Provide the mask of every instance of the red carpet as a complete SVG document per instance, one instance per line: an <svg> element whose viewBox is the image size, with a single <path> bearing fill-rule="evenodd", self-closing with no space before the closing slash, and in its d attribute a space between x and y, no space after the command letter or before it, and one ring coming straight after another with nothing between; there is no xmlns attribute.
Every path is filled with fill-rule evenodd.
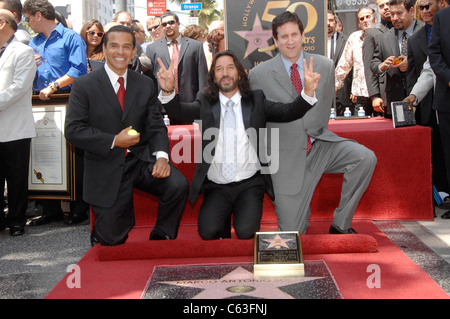
<svg viewBox="0 0 450 319"><path fill-rule="evenodd" d="M327 235L333 213L339 202L342 175L324 175L317 188L311 204L311 226L302 238L304 261L324 261L336 282L341 294L345 298L449 298L446 293L373 224L372 220L433 220L431 181L430 142L430 129L419 127L392 129L392 122L382 119L363 120L330 122L330 129L342 136L353 139L373 150L378 158L378 163L372 180L358 207L352 226L359 235ZM201 198L192 206L187 202L178 238L174 241L148 242L151 225L155 224L156 198L135 190L136 225L125 244L114 247L95 246L78 262L81 272L81 288L68 288L66 281L72 274L67 274L48 295L48 299L60 298L77 299L105 298L119 298L140 299L152 274L153 268L159 265L214 264L253 263L253 240L239 240L235 238L215 241L202 241L197 234L197 216L201 202ZM276 219L271 201L266 196L261 231L276 231ZM367 283L371 273L372 264L380 270L381 288L369 288ZM175 164L187 178L192 181L195 164ZM199 138L192 125L180 128L192 140ZM178 127L169 127L172 149L179 139L172 139L173 133Z"/></svg>
<svg viewBox="0 0 450 319"><path fill-rule="evenodd" d="M215 257L253 256L254 250L254 241L250 240L228 239L209 241L178 239L170 242L162 241L136 241L128 242L123 245L112 247L99 246L97 250L99 261L129 260L144 259L202 258ZM377 248L377 242L373 237L366 235L359 234L355 235L330 235L307 235L301 236L302 250L303 254L322 254L345 253L365 253L376 252ZM142 230L148 238L149 229L141 229Z"/></svg>
<svg viewBox="0 0 450 319"><path fill-rule="evenodd" d="M370 221L358 221L353 223L353 227L360 233L376 240L377 244L377 252L345 253L336 253L304 254L304 261L310 261L323 260L329 269L341 293L344 298L380 298L384 299L399 298L448 298L447 294L423 271L396 246ZM246 262L253 262L253 256L231 256L192 258L142 259L107 261L101 261L103 247L97 245L89 251L78 263L81 271L81 288L68 288L66 282L70 274L66 275L47 296L48 299L87 299L98 298L139 299L145 290L155 265L218 264L230 264ZM376 265L380 268L381 280L381 288L368 288L367 281L371 273L368 269L369 265ZM326 236L329 226L329 222L313 222L308 232L307 236ZM129 246L135 245L148 235L149 230L137 228L130 236ZM245 253L250 241L229 240L233 243L234 251L240 254ZM305 251L310 244L302 240L302 246ZM167 257L173 253L165 251ZM174 240L174 247L178 240ZM150 254L146 258L152 258Z"/></svg>

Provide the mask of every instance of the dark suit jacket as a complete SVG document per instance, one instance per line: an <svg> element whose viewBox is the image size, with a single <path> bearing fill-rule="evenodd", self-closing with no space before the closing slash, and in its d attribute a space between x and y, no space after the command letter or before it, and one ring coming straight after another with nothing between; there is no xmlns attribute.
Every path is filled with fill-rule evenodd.
<svg viewBox="0 0 450 319"><path fill-rule="evenodd" d="M446 8L439 11L434 15L432 33L431 39L428 50L430 62L432 68L436 76L436 82L434 103L433 108L440 112L450 112L449 102L450 100L450 89L449 85L450 79L450 40L449 36L450 24L450 8Z"/></svg>
<svg viewBox="0 0 450 319"><path fill-rule="evenodd" d="M286 122L295 120L303 117L312 106L308 103L299 95L293 102L286 104L268 101L261 90L254 90L249 98L243 97L241 101L242 113L245 129L254 128L257 134L257 145L252 145L259 156L267 153L259 151L261 145L259 135L259 128L265 128L268 121L273 122ZM180 103L178 96L164 106L170 117L192 120L200 118L202 121L202 137L207 129L220 127L220 116L221 110L219 98L213 102L209 101L203 93L199 92L196 100L191 103ZM190 203L194 203L200 192L213 158L204 158L208 152L203 152L210 143L214 143L214 147L211 152L213 157L218 136L214 136L214 140L202 139L202 150L203 157L202 161L197 164L194 176L191 185L189 196ZM264 174L266 185L266 192L273 201L274 195L272 183L270 175ZM262 166L267 166L266 160L259 159ZM250 142L255 142L251 138Z"/></svg>
<svg viewBox="0 0 450 319"><path fill-rule="evenodd" d="M384 74L378 76L378 72L372 72L370 67L375 50L378 43L378 39L380 35L388 31L390 29L382 23L377 23L374 27L366 30L363 43L363 57L365 77L368 89L369 97L381 97L386 103L385 86L385 78Z"/></svg>
<svg viewBox="0 0 450 319"><path fill-rule="evenodd" d="M423 65L427 59L428 55L428 42L427 37L426 28L424 25L414 33L408 40L408 61L407 84L407 95L409 95L417 81L423 68ZM417 116L418 124L425 125L429 125L432 110L433 98L433 90L430 91L422 100L418 106L420 117L419 119Z"/></svg>
<svg viewBox="0 0 450 319"><path fill-rule="evenodd" d="M379 36L379 40L371 64L371 71L380 74L378 66L390 56L394 56L397 57L401 55L398 41L397 30L393 28ZM402 72L397 68L392 68L386 71L386 106L390 111L391 102L403 100L406 96L406 89L403 85ZM413 33L415 33L424 23L420 21L414 21L414 29Z"/></svg>
<svg viewBox="0 0 450 319"><path fill-rule="evenodd" d="M338 101L345 106L349 106L353 104L350 98L352 82L353 78L353 73L351 70L348 75L344 81L344 86L336 92L336 96ZM336 67L341 57L345 47L345 45L348 39L348 35L341 33L337 33L335 51L332 58L335 66Z"/></svg>
<svg viewBox="0 0 450 319"><path fill-rule="evenodd" d="M194 101L197 94L206 84L206 77L208 69L202 43L193 39L182 36L180 45L178 69L179 95L182 102L190 102ZM168 69L170 65L170 57L166 37L158 41L154 42L147 46L146 50L146 54L151 60L153 64L153 73L155 77L160 68L157 58L159 57Z"/></svg>
<svg viewBox="0 0 450 319"><path fill-rule="evenodd" d="M122 148L115 147L111 149L115 135L125 128L131 126L141 134L140 141L137 145L130 147L130 151L139 159L146 162L155 162L154 152L163 151L169 154L169 143L166 126L163 121L156 89L151 79L128 69L126 94L123 112L105 69L102 68L74 80L67 108L65 127L65 136L68 141L77 147L84 150L84 201L94 205L104 207L110 207L116 198L121 181L126 151Z"/></svg>

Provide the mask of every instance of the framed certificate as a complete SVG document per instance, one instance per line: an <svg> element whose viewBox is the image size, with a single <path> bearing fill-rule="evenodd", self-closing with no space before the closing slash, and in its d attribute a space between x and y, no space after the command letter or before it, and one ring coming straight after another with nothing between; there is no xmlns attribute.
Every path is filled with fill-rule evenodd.
<svg viewBox="0 0 450 319"><path fill-rule="evenodd" d="M68 94L53 95L50 101L42 101L37 97L33 96L33 113L36 131L37 136L31 140L30 163L28 184L29 190L29 197L33 199L52 199L73 200L74 193L73 189L74 181L74 154L73 147L65 140L64 133L64 129Z"/></svg>

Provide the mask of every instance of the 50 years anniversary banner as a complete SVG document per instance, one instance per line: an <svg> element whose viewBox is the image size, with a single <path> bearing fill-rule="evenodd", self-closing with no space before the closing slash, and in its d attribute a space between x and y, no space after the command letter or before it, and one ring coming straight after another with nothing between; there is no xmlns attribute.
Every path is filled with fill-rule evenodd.
<svg viewBox="0 0 450 319"><path fill-rule="evenodd" d="M227 48L233 51L240 59L246 69L249 70L258 64L275 56L277 52L272 36L272 21L275 16L285 11L296 12L301 20L305 29L305 40L303 46L304 51L320 54L325 54L326 32L327 32L326 23L326 0L307 0L303 1L287 0L277 0L273 1L263 0L225 0L225 7Z"/></svg>

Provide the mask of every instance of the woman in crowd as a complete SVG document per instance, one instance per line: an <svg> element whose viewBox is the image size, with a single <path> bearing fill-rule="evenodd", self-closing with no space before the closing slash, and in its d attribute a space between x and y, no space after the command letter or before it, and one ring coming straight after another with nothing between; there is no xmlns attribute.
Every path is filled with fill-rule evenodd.
<svg viewBox="0 0 450 319"><path fill-rule="evenodd" d="M105 61L105 57L103 53L102 47L102 43L103 37L105 33L102 25L99 21L95 19L91 19L84 24L80 32L81 37L83 38L87 46L88 71L88 73L92 71L90 60L99 61Z"/></svg>

